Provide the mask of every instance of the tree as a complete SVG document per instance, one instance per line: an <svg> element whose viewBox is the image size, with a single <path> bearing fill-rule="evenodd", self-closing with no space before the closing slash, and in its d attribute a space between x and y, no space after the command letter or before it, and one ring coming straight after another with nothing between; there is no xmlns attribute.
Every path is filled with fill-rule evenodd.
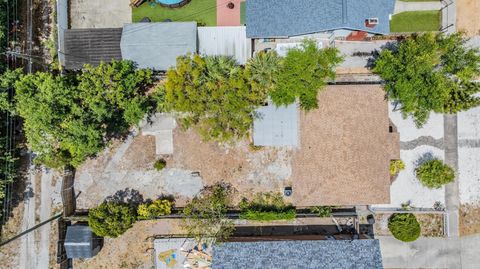
<svg viewBox="0 0 480 269"><path fill-rule="evenodd" d="M89 226L96 235L115 238L119 236L133 226L133 224L136 220L136 212L135 208L124 203L120 203L112 201L107 201L109 202L104 202L97 207L89 210L88 221Z"/></svg>
<svg viewBox="0 0 480 269"><path fill-rule="evenodd" d="M249 132L253 119L252 115L255 108L263 103L266 98L265 90L250 87L243 70L232 57L222 56L214 56L187 55L178 58L176 68L168 70L166 82L156 91L164 91L164 94L155 94L164 98L165 102L163 106L166 111L173 111L180 112L181 125L186 128L195 125L206 140L226 141L243 137Z"/></svg>
<svg viewBox="0 0 480 269"><path fill-rule="evenodd" d="M441 160L437 159L427 161L423 162L416 170L416 175L417 177L423 185L429 188L439 188L444 185L454 181L455 177L454 170L449 166L445 164Z"/></svg>
<svg viewBox="0 0 480 269"><path fill-rule="evenodd" d="M314 109L318 107L317 94L326 84L326 79L335 79L335 67L343 61L337 49L331 48L320 49L314 41L306 39L300 48L294 48L289 50L286 56L283 60L278 75L277 82L271 94L272 101L278 106L291 104L295 102L298 97L301 107L306 110Z"/></svg>
<svg viewBox="0 0 480 269"><path fill-rule="evenodd" d="M480 75L480 58L476 49L466 49L465 40L460 32L447 36L440 34L427 33L412 36L400 41L396 46L382 50L374 65L373 71L381 76L385 83L385 90L389 99L394 102L399 104L404 117L411 115L419 128L427 122L430 112L445 113L454 113L465 110L480 104L480 98L474 96L480 89L472 80Z"/></svg>
<svg viewBox="0 0 480 269"><path fill-rule="evenodd" d="M79 166L86 158L94 156L105 147L112 138L120 137L126 133L131 125L138 123L145 113L149 112L153 106L146 93L147 87L151 82L151 70L136 70L134 64L129 61L114 61L110 63L103 63L96 67L86 66L82 73L63 77L43 72L21 76L16 83L15 110L24 120L24 129L29 146L37 155L36 161L53 168L58 168L66 165Z"/></svg>
<svg viewBox="0 0 480 269"><path fill-rule="evenodd" d="M230 199L230 191L229 187L218 184L207 187L202 191L200 195L192 199L184 208L184 228L188 231L189 237L193 237L198 242L213 243L219 240L222 241L227 239L233 232L235 228L232 222L226 216L228 208L227 206Z"/></svg>
<svg viewBox="0 0 480 269"><path fill-rule="evenodd" d="M267 52L261 51L255 54L246 64L245 69L246 76L252 88L256 88L258 92L262 92L266 96L272 91L276 84L279 71L281 64L281 59L275 51L271 50Z"/></svg>
<svg viewBox="0 0 480 269"><path fill-rule="evenodd" d="M404 242L410 242L415 241L419 237L421 233L421 229L420 225L415 216L411 213L396 213L389 218L388 227L393 236L397 239Z"/></svg>

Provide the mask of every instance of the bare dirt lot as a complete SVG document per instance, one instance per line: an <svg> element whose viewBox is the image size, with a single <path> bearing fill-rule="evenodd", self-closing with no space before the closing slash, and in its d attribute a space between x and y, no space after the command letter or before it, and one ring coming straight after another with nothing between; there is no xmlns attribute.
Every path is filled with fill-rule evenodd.
<svg viewBox="0 0 480 269"><path fill-rule="evenodd" d="M173 131L174 154L167 156L156 156L155 151L155 140L153 136L132 136L122 142L117 140L97 158L89 160L76 171L75 182L75 190L80 193L77 202L77 208L88 208L96 206L108 196L127 188L136 190L145 198L154 199L161 195L173 195L176 199L177 206L182 206L186 200L193 197L205 186L220 182L230 183L235 191L234 202L238 202L242 196L250 196L257 192L282 191L284 186L290 184L292 150L284 148L280 149L269 148L251 149L248 141L240 141L234 144L221 145L214 142L206 142L193 130L183 131L178 128ZM167 167L160 171L154 170L153 165L158 158L165 158L167 162Z"/></svg>
<svg viewBox="0 0 480 269"><path fill-rule="evenodd" d="M470 36L480 35L480 15L479 17L480 9L480 1L476 0L456 0L456 9L457 31L464 31Z"/></svg>
<svg viewBox="0 0 480 269"><path fill-rule="evenodd" d="M478 205L465 204L460 206L460 235L464 236L473 234L480 233L480 206Z"/></svg>

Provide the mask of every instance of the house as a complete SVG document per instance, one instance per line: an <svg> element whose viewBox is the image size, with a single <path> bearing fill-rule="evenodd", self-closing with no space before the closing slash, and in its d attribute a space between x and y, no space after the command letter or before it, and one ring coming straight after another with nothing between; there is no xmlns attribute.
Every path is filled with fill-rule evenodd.
<svg viewBox="0 0 480 269"><path fill-rule="evenodd" d="M257 109L257 116L253 125L253 144L259 146L272 146L276 147L289 146L293 148L292 167L291 178L294 204L298 207L325 205L355 205L388 204L390 200L390 181L389 166L390 160L399 159L399 136L389 119L388 106L383 89L380 85L332 85L321 91L318 96L319 108L306 112L299 109L296 104L278 107L272 104Z"/></svg>
<svg viewBox="0 0 480 269"><path fill-rule="evenodd" d="M400 155L399 134L395 132L395 128L389 119L388 104L381 85L336 85L327 87L318 94L318 109L306 112L301 111L299 121L299 147L293 154L292 175L293 200L296 206L337 205L355 205L388 204L390 200L390 183L389 164L391 159L399 159Z"/></svg>
<svg viewBox="0 0 480 269"><path fill-rule="evenodd" d="M231 241L211 246L200 246L191 238L167 238L156 238L153 243L154 249L153 253L156 269L179 268L195 268L232 269L237 268L270 269L311 268L359 268L372 269L383 268L379 242L375 239L349 240L287 240L263 238L263 240L245 241Z"/></svg>
<svg viewBox="0 0 480 269"><path fill-rule="evenodd" d="M383 268L380 250L379 241L374 239L367 239L365 240L309 240L241 242L226 242L213 246L213 251L212 268L233 269L233 268L272 269L303 268L359 268L372 269Z"/></svg>
<svg viewBox="0 0 480 269"><path fill-rule="evenodd" d="M246 15L247 37L252 38L285 38L325 32L334 32L338 35L348 36L352 31L361 31L372 34L388 34L390 25L390 16L394 10L395 0L298 0L294 1L288 0L248 0L246 8Z"/></svg>
<svg viewBox="0 0 480 269"><path fill-rule="evenodd" d="M67 258L71 259L74 258L91 258L95 256L100 250L102 246L103 242L103 238L96 236L88 225L73 225L67 227L66 237L64 243Z"/></svg>

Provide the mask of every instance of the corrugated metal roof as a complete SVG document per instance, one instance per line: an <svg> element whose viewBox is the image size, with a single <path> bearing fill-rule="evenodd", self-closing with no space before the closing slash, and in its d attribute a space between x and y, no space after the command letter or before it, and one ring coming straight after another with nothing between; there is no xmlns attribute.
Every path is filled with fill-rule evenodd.
<svg viewBox="0 0 480 269"><path fill-rule="evenodd" d="M157 70L167 70L171 67L175 66L177 57L189 53L196 53L197 49L197 22L166 22L164 23L138 23L126 24L123 28L122 36L120 46L123 59L131 60L137 63L139 68L151 68Z"/></svg>
<svg viewBox="0 0 480 269"><path fill-rule="evenodd" d="M227 242L214 246L212 269L218 269L248 268L251 269L280 269L303 268L341 268L372 269L383 268L379 244L378 240L372 239L367 239L363 240L334 240L300 241L238 242Z"/></svg>
<svg viewBox="0 0 480 269"><path fill-rule="evenodd" d="M64 244L66 252L68 258L89 258L94 256L93 249L93 233L89 226L83 225L75 225L71 226L68 226L65 240Z"/></svg>
<svg viewBox="0 0 480 269"><path fill-rule="evenodd" d="M386 34L390 32L389 27L389 15L393 13L395 0L284 0L247 0L246 14L247 36L251 38L286 37L295 36L338 29L344 29L361 30L373 33ZM379 24L372 28L366 27L365 22L367 18L379 18Z"/></svg>
<svg viewBox="0 0 480 269"><path fill-rule="evenodd" d="M297 104L290 104L292 105L278 107L273 104L268 104L270 105L261 107L256 110L257 117L254 119L253 130L253 139L254 145L261 146L298 146L298 113Z"/></svg>
<svg viewBox="0 0 480 269"><path fill-rule="evenodd" d="M65 57L65 69L81 69L84 64L98 65L101 62L108 62L112 60L121 60L120 41L121 40L122 28L104 28L100 29L69 29L64 31L64 52L59 53Z"/></svg>
<svg viewBox="0 0 480 269"><path fill-rule="evenodd" d="M198 35L199 53L205 55L220 55L233 56L239 64L245 64L247 60L251 57L251 40L246 37L246 26L230 26L228 27L198 27Z"/></svg>

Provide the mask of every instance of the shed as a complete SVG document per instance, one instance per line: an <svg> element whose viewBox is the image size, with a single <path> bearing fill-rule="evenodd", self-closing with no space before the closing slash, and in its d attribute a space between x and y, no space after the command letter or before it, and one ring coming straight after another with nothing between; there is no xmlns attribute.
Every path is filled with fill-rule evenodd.
<svg viewBox="0 0 480 269"><path fill-rule="evenodd" d="M238 63L244 65L251 56L252 52L252 46L251 39L247 38L246 33L246 26L233 26L223 27L217 26L219 27L198 27L198 35L199 53L205 55L225 55L234 57Z"/></svg>
<svg viewBox="0 0 480 269"><path fill-rule="evenodd" d="M272 103L270 103L266 106L260 107L256 110L256 115L253 126L253 141L255 146L298 146L298 109L296 103L286 106L282 106L278 107Z"/></svg>
<svg viewBox="0 0 480 269"><path fill-rule="evenodd" d="M197 22L163 22L161 23L133 23L124 25L120 45L121 49L122 59L131 60L137 63L139 68L151 68L160 71L166 71L171 67L175 66L177 57L189 53L197 53Z"/></svg>
<svg viewBox="0 0 480 269"><path fill-rule="evenodd" d="M95 235L88 225L73 225L67 227L66 237L65 240L64 245L66 252L67 258L90 258L96 255L100 250L103 242L103 238Z"/></svg>

